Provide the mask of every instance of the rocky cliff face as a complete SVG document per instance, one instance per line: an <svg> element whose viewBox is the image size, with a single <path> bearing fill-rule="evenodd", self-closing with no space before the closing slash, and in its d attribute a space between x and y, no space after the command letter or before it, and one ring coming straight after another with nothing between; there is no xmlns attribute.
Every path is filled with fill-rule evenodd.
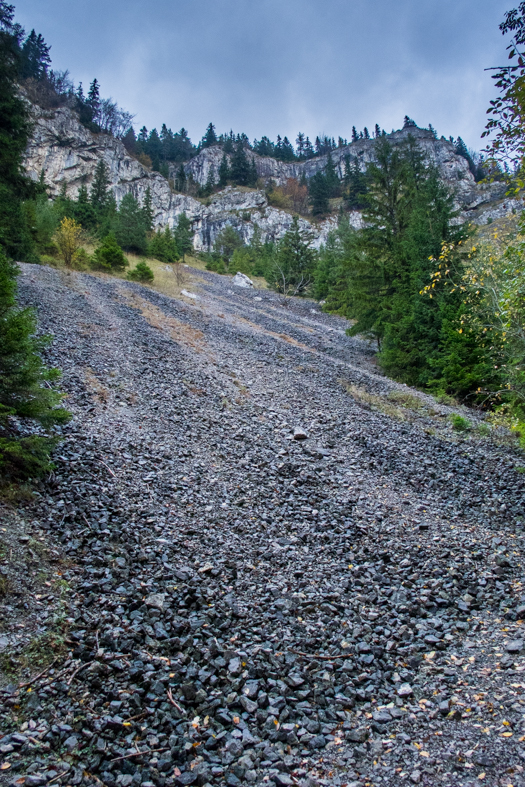
<svg viewBox="0 0 525 787"><path fill-rule="evenodd" d="M183 211L191 221L195 232L194 245L197 250L208 250L221 230L228 224L233 226L246 242L252 238L255 225L260 227L262 240L278 240L293 222L290 214L270 206L263 191L229 187L205 201L173 192L167 180L158 173L151 172L129 155L121 142L106 134L94 134L81 125L75 113L67 108L49 110L33 107L34 133L26 153L25 164L28 174L36 180L43 173L52 197L57 197L65 183L69 196L75 197L83 183L89 188L98 162L103 159L108 166L111 185L118 204L129 191L142 203L147 189L151 191L155 225L173 227ZM429 159L435 162L447 183L455 187L458 203L465 217L471 216L482 224L490 214L504 215L513 209L512 201L484 207L499 194L497 185L481 186L475 183L464 159L456 154L451 143L435 139L430 132L419 129L411 129ZM260 177L283 183L290 177L311 176L326 166L327 157L290 164L248 153L254 159ZM211 167L216 174L223 154L219 146L204 150L184 167L201 184L206 183ZM345 156L350 155L364 164L373 159L373 141L360 140L351 145L333 152L332 157L339 174L343 174ZM313 233L316 248L325 241L328 233L337 223L332 217L318 226L300 218L300 225ZM395 142L403 141L408 133L400 130L389 137ZM361 222L360 214L356 212L350 216L352 224L359 226Z"/></svg>
<svg viewBox="0 0 525 787"><path fill-rule="evenodd" d="M498 184L476 184L465 159L457 154L452 143L443 139L436 139L430 130L411 127L388 135L388 139L394 144L400 144L411 135L415 137L426 158L437 167L444 181L455 194L457 206L468 219L468 214L480 206L503 196L505 188ZM303 173L308 179L326 167L328 159L327 155L301 162L286 163L247 151L248 158L254 161L259 177L266 181L272 180L278 185L284 185L288 178L300 179ZM361 139L351 144L332 151L331 157L339 177L343 178L346 158L359 161L362 169L374 159L374 140ZM223 152L219 146L213 146L204 150L185 165L186 173L201 185L205 185L212 169L216 179Z"/></svg>
<svg viewBox="0 0 525 787"><path fill-rule="evenodd" d="M151 172L129 155L121 142L106 134L94 134L81 125L73 112L66 108L50 111L33 107L34 132L26 152L25 166L28 173L35 181L43 173L52 197L57 197L65 183L69 197L75 197L83 183L89 188L98 162L103 159L108 166L112 189L118 204L126 193L130 192L142 203L147 189L151 191L155 226L176 226L180 214L184 211L192 222L195 233L194 245L197 250L210 248L219 232L228 224L234 226L246 242L253 236L255 223L261 228L262 241L279 239L291 225L292 218L289 213L269 206L264 192L229 187L205 202L172 191L167 180L158 173ZM330 220L318 228L301 218L300 224L314 233L318 247L325 239L334 222Z"/></svg>

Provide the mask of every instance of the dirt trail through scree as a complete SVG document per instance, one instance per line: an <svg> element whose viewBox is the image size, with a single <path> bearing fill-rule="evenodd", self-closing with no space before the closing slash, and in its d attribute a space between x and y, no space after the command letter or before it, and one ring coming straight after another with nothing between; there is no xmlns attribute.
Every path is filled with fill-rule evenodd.
<svg viewBox="0 0 525 787"><path fill-rule="evenodd" d="M46 360L61 367L73 421L65 428L53 475L39 486L35 498L5 512L6 527L55 551L44 590L38 590L38 556L26 560L27 583L13 582L0 635L4 737L0 739L0 784L137 786L274 784L279 785L524 785L525 658L521 623L525 613L523 550L525 457L515 446L472 431L454 434L448 417L453 410L380 375L368 344L344 334L345 323L307 300L284 303L272 292L234 288L228 278L202 272L198 302L177 301L135 284L24 264L20 282L21 300L38 306L41 329L55 336ZM17 687L49 665L55 656L59 660L29 686ZM0 569L10 572L7 552L0 554ZM40 666L26 657L38 651Z"/></svg>

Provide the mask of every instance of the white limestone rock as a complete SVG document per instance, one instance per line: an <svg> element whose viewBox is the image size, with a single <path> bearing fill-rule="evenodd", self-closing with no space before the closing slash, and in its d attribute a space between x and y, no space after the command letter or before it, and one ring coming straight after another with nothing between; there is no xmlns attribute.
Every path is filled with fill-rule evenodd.
<svg viewBox="0 0 525 787"><path fill-rule="evenodd" d="M241 272L237 272L233 278L232 285L243 288L253 288L254 284L250 278Z"/></svg>

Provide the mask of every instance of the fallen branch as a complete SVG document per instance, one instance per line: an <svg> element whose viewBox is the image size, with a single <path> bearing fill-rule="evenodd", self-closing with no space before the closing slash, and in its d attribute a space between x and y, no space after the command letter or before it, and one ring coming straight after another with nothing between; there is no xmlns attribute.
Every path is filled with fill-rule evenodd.
<svg viewBox="0 0 525 787"><path fill-rule="evenodd" d="M99 460L104 467L108 470L113 477L116 477L114 472L113 471L103 460Z"/></svg>
<svg viewBox="0 0 525 787"><path fill-rule="evenodd" d="M95 662L91 661L83 664L74 671L67 683L68 686L70 686L73 680L77 674L87 667L94 663Z"/></svg>
<svg viewBox="0 0 525 787"><path fill-rule="evenodd" d="M59 659L55 659L50 665L40 673L27 682L19 684L18 689L23 688L30 685L35 682L53 667L53 666L58 660Z"/></svg>
<svg viewBox="0 0 525 787"><path fill-rule="evenodd" d="M167 694L169 702L183 715L186 715L186 711L173 699L173 697L171 689L168 689Z"/></svg>
<svg viewBox="0 0 525 787"><path fill-rule="evenodd" d="M313 660L318 659L330 661L343 658L350 658L353 654L351 653L332 656L319 655L313 654L309 654L291 649L288 651L290 652L303 657L308 658Z"/></svg>
<svg viewBox="0 0 525 787"><path fill-rule="evenodd" d="M163 747L165 748L151 749L143 751L138 751L127 755L112 759L110 762L115 762L131 758L137 756L142 756L146 754L155 753L160 752L167 751L169 747Z"/></svg>

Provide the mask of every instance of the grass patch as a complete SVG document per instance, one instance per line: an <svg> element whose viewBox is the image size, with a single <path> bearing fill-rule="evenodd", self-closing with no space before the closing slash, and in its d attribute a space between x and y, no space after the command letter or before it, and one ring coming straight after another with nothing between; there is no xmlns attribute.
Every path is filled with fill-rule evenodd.
<svg viewBox="0 0 525 787"><path fill-rule="evenodd" d="M62 630L51 630L32 640L23 650L18 652L7 650L0 654L0 672L11 676L18 675L27 671L34 672L45 668L55 660L66 654L68 650L65 640L67 634Z"/></svg>
<svg viewBox="0 0 525 787"><path fill-rule="evenodd" d="M471 422L464 417L458 414L451 414L450 419L452 426L453 430L457 432L465 432L471 430Z"/></svg>
<svg viewBox="0 0 525 787"><path fill-rule="evenodd" d="M348 383L341 379L340 382L355 401L362 405L367 409L380 412L399 421L407 421L407 416L406 410L392 403L388 398L369 393L363 389Z"/></svg>
<svg viewBox="0 0 525 787"><path fill-rule="evenodd" d="M425 406L421 399L407 391L397 390L393 390L388 393L387 398L390 401L403 407L416 411L423 409Z"/></svg>

